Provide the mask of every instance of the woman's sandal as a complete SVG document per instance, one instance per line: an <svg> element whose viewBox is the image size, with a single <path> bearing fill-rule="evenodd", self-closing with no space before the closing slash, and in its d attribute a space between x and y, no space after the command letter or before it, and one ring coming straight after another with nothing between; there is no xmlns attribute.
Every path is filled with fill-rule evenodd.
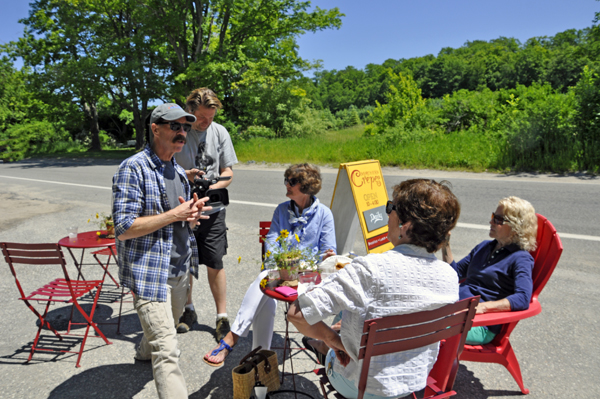
<svg viewBox="0 0 600 399"><path fill-rule="evenodd" d="M316 348L309 344L308 340L312 340L313 339L305 336L302 338L302 342L304 346L307 350L309 350L315 354L319 363L324 366L325 365L326 355L319 352Z"/></svg>
<svg viewBox="0 0 600 399"><path fill-rule="evenodd" d="M203 358L204 362L213 367L220 367L224 362L226 358L232 351L232 347L227 344L222 338L220 341L220 346L212 351L209 356L215 356L225 349L229 350L228 351L228 352L224 359L219 363L214 363L207 360L206 356L204 357Z"/></svg>

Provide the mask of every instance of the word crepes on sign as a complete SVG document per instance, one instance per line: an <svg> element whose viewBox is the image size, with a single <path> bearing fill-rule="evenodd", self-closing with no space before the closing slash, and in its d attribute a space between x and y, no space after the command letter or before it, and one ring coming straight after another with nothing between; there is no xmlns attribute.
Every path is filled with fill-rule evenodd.
<svg viewBox="0 0 600 399"><path fill-rule="evenodd" d="M338 250L346 253L352 250L355 235L360 225L362 231L366 249L368 253L382 253L394 247L387 239L387 230L388 217L384 210L388 199L387 192L380 166L379 161L375 160L362 161L340 164L337 181L331 208L334 215ZM352 214L352 218L348 217Z"/></svg>

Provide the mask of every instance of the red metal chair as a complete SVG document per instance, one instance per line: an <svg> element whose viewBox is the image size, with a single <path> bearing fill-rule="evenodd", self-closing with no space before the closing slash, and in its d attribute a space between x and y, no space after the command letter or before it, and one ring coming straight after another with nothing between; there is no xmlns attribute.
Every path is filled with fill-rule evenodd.
<svg viewBox="0 0 600 399"><path fill-rule="evenodd" d="M269 232L270 231L271 221L260 221L259 224L259 241L262 245L262 259L264 260L265 255L266 251L266 236Z"/></svg>
<svg viewBox="0 0 600 399"><path fill-rule="evenodd" d="M96 334L104 340L106 344L111 344L101 331L93 320L94 314L102 286L102 280L74 281L70 279L67 271L65 258L58 244L26 244L1 242L0 246L5 259L9 266L20 294L20 298L26 305L41 321L31 349L29 357L26 362L30 361L35 351L63 352L68 353L78 353L76 367L80 367L80 360L85 346L89 331L91 326L95 330ZM42 328L46 325L62 342L63 338L50 324L46 318L50 304L54 302L63 302L73 305L85 319L85 323L70 323L67 333L62 335L80 335L78 334L70 334L70 328L72 324L83 324L87 326L78 352L64 350L41 348L37 346ZM61 265L64 278L58 278L26 295L17 276L15 268L15 264L32 265ZM88 315L77 300L85 295L90 294L92 290L96 290L92 307ZM41 315L30 302L47 303Z"/></svg>
<svg viewBox="0 0 600 399"><path fill-rule="evenodd" d="M472 297L450 304L434 310L402 315L389 316L365 321L363 331L358 358L363 360L358 386L359 392L358 399L362 399L365 393L371 357L419 348L442 340L446 340L440 347L438 358L428 377L427 385L424 398L446 398L457 394L452 390L459 364L458 360L463 348L467 332L471 327L471 323L475 313L475 308L479 301L479 297ZM321 388L325 399L329 393L333 393L336 398L344 398L333 387L329 382L323 367L314 371L320 376Z"/></svg>
<svg viewBox="0 0 600 399"><path fill-rule="evenodd" d="M104 281L107 275L111 279L118 289L120 286L119 284L109 271L108 268L110 264L111 259L113 258L118 267L118 262L116 254L116 250L112 247L108 247L92 252L92 255L94 258L102 268L104 272L102 280ZM98 257L98 255L107 256L106 263L103 263Z"/></svg>
<svg viewBox="0 0 600 399"><path fill-rule="evenodd" d="M118 261L114 247L109 247L93 252L92 251L92 255L99 265L103 268L104 272L102 280L104 283L106 276L109 276L116 286L117 288L121 288L119 311L118 319L117 322L103 323L101 324L117 324L117 329L116 333L120 335L120 326L122 313L122 309L125 295L131 294L131 291L125 292L125 287L120 286L119 284L111 274L108 269L112 258L118 267ZM100 260L99 256L107 256L106 263L104 263ZM133 301L128 301L128 303L133 303Z"/></svg>
<svg viewBox="0 0 600 399"><path fill-rule="evenodd" d="M534 257L533 280L533 291L529 309L522 311L490 313L477 315L473 322L473 326L486 326L504 324L503 328L490 344L476 346L466 345L459 360L502 364L509 371L517 383L523 394L528 394L529 390L524 387L522 376L519 364L510 342L510 335L519 321L540 314L542 309L538 299L540 293L548 281L558 262L563 250L563 246L554 226L543 216L538 214L537 250L530 253Z"/></svg>

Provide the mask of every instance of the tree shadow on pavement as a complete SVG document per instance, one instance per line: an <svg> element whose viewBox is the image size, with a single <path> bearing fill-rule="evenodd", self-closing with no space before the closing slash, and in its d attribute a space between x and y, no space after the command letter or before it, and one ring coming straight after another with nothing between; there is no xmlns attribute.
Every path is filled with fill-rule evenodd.
<svg viewBox="0 0 600 399"><path fill-rule="evenodd" d="M101 366L86 370L68 379L51 391L48 397L50 399L65 399L89 397L114 398L112 399L125 398L131 398L143 390L147 383L153 380L152 368L147 363L137 362L134 364L117 364Z"/></svg>

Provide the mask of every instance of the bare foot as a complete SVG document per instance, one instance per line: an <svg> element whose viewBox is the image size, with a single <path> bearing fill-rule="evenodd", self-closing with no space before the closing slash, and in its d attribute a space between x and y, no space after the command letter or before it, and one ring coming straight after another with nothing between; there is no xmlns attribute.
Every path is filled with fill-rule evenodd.
<svg viewBox="0 0 600 399"><path fill-rule="evenodd" d="M220 366L224 362L230 351L219 342L219 345L209 352L204 356L204 361L212 366ZM233 348L237 341L239 337L230 332L221 340L231 348ZM217 350L221 348L220 352ZM220 347L223 346L223 348Z"/></svg>

